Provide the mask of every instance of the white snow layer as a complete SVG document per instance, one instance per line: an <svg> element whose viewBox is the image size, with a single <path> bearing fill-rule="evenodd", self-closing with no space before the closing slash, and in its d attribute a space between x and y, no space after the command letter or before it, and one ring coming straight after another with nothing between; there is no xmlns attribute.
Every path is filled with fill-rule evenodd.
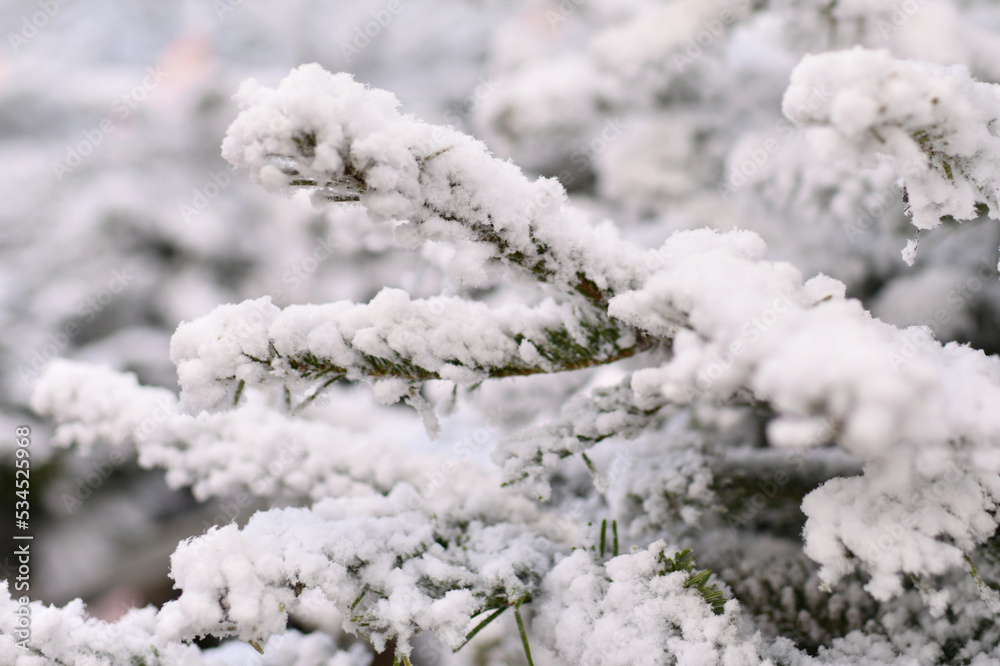
<svg viewBox="0 0 1000 666"><path fill-rule="evenodd" d="M892 156L906 188L908 208L917 229L934 229L945 215L963 221L977 216L976 203L988 204L991 216L1000 220L1000 170L1000 139L997 135L996 120L1000 107L1000 86L974 81L966 67L894 59L888 51L858 49L805 56L794 72L782 105L787 118L822 127L814 131L815 142L830 151L847 148L858 154L878 152Z"/></svg>

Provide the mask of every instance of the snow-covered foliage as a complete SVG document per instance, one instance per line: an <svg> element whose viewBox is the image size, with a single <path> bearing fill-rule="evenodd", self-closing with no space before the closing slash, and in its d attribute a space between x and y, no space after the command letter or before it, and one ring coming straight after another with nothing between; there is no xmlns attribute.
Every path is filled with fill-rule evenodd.
<svg viewBox="0 0 1000 666"><path fill-rule="evenodd" d="M995 85L974 81L965 66L946 67L893 59L888 51L855 50L806 57L793 74L783 102L789 115L803 108L801 122L829 126L834 136L812 132L816 141L848 146L859 153L878 151L894 158L907 192L907 205L915 226L923 230L937 227L945 215L963 221L978 217L977 203L986 204L993 218L1000 217L997 192L1000 187L996 167L1000 154L1000 139L995 126L1000 108L1000 94ZM817 88L826 91L822 103L808 107L807 102Z"/></svg>
<svg viewBox="0 0 1000 666"><path fill-rule="evenodd" d="M257 655L249 645L200 650L192 645L164 641L156 636L157 619L155 610L151 608L130 611L115 623L106 623L87 616L83 603L77 600L60 609L35 602L30 603L32 623L32 642L27 652L16 646L14 635L18 605L4 588L0 593L0 608L3 612L0 622L0 645L5 663L23 664L27 666L54 664L157 664L165 666L234 666L250 663L266 664L270 666L370 666L371 657L358 651L340 650L329 637L321 634L303 635L295 631L286 632L266 643L265 658L254 659Z"/></svg>
<svg viewBox="0 0 1000 666"><path fill-rule="evenodd" d="M95 458L126 457L189 497L190 506L220 504L225 517L182 532L169 564L176 597L105 620L89 617L79 599L61 607L33 601L29 652L10 641L22 603L11 589L0 595L0 652L18 666L46 663L238 664L320 665L418 664L989 664L1000 658L1000 286L998 278L1000 9L987 2L658 1L470 3L448 1L479 18L458 49L485 62L486 79L467 76L461 115L412 94L417 67L368 33L372 51L347 38L341 56L365 63L349 73L301 64L272 86L251 78L238 87L221 150L233 207L153 224L180 276L172 280L138 262L111 275L123 322L147 299L156 312L117 338L27 370L34 416L52 422L54 488L70 451ZM71 317L44 279L26 289L53 321L29 318L37 332ZM403 2L371 8L373 31L394 30ZM109 251L116 258L154 251L143 242ZM177 384L161 367L170 358Z"/></svg>

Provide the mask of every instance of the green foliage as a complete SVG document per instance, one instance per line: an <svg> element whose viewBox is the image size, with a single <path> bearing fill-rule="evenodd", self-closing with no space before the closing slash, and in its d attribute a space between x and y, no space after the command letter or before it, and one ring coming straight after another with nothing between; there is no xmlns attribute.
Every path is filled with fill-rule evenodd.
<svg viewBox="0 0 1000 666"><path fill-rule="evenodd" d="M602 520L600 539L600 547L599 551L602 557L604 557L606 548L607 519ZM613 540L612 557L617 557L619 554L619 546L617 524L617 520L612 521Z"/></svg>
<svg viewBox="0 0 1000 666"><path fill-rule="evenodd" d="M726 600L722 592L718 590L716 584L709 584L708 582L712 574L710 570L695 571L695 563L690 548L686 548L669 559L662 550L658 558L663 567L657 574L664 575L680 571L688 574L684 587L695 589L711 607L715 614L723 614Z"/></svg>
<svg viewBox="0 0 1000 666"><path fill-rule="evenodd" d="M524 599L523 597L515 606L515 616L520 636L527 660L528 666L534 666L526 633L524 624L520 612L520 606Z"/></svg>
<svg viewBox="0 0 1000 666"><path fill-rule="evenodd" d="M951 155L945 155L934 148L935 144L946 146L948 143L946 134L936 127L931 127L916 131L910 135L918 144L921 150L931 161L935 166L939 166L943 171L947 180L954 181L954 175L951 163L946 158L954 160L963 178L967 178L966 171L957 156Z"/></svg>
<svg viewBox="0 0 1000 666"><path fill-rule="evenodd" d="M499 596L491 598L480 612L494 611L490 614L467 634L463 643L453 651L458 652L482 630L509 608L513 607L516 621L527 661L530 666L534 666L523 620L520 611L520 605L531 600L530 594L526 593L514 601L510 601L503 597Z"/></svg>
<svg viewBox="0 0 1000 666"><path fill-rule="evenodd" d="M512 335L511 340L518 345L527 340L533 344L546 362L537 364L515 362L489 367L477 365L468 367L486 378L498 378L524 376L576 370L608 364L633 356L652 347L653 341L604 317L591 316L581 311L578 323L583 330L585 344L578 343L567 328L545 328L543 339L529 339L522 335ZM365 377L372 379L398 378L416 384L442 378L438 372L418 365L414 360L398 354L389 359L355 350L357 363L348 368L308 352L294 356L284 356L271 344L268 358L257 358L244 354L247 358L268 368L268 376L272 378L290 375L318 383L296 408L300 408L320 395L327 387L341 380L353 381ZM237 385L234 402L238 403L244 391L244 384L241 380ZM451 359L454 364L461 365L459 359Z"/></svg>

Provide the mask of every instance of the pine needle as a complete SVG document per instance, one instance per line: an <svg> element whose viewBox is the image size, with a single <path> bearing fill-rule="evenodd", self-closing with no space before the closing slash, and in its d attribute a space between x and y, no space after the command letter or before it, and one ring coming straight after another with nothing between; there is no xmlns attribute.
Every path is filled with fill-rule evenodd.
<svg viewBox="0 0 1000 666"><path fill-rule="evenodd" d="M478 633L506 610L509 607L505 606L496 610L469 632L466 637L463 643L452 652L457 652L467 644Z"/></svg>
<svg viewBox="0 0 1000 666"><path fill-rule="evenodd" d="M519 609L522 602L524 601L525 597L522 597L515 606L515 616L525 653L527 660L529 666L534 666L526 633L525 628Z"/></svg>

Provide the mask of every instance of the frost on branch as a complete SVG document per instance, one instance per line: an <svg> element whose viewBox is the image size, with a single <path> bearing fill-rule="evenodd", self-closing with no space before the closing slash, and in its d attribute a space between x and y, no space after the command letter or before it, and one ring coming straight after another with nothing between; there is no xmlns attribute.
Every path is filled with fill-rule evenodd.
<svg viewBox="0 0 1000 666"><path fill-rule="evenodd" d="M567 202L565 192L555 179L528 180L515 165L492 157L482 143L449 128L429 125L397 111L398 101L388 92L366 88L346 74L331 75L316 64L296 68L274 91L249 80L236 96L243 110L223 142L223 156L236 166L250 168L252 177L269 191L309 188L318 201L359 201L373 220L407 220L396 234L412 244L424 239L451 239L491 260L598 305L605 302L607 295L636 284L627 246L609 241L614 227L594 229Z"/></svg>
<svg viewBox="0 0 1000 666"><path fill-rule="evenodd" d="M345 630L366 636L380 652L389 640L395 640L397 654L409 655L411 638L419 631L431 631L449 648L462 646L473 616L530 598L537 590L540 572L548 570L554 545L515 519L532 517L528 505L520 510L470 497L466 506L443 506L451 497L437 500L438 515L423 506L414 490L402 484L387 496L327 499L308 509L274 509L254 515L242 531L232 524L182 545L172 557L172 574L183 594L161 610L158 632L167 639L189 638L199 635L236 635L245 640L261 639L285 630L288 613L307 603L335 606L345 614Z"/></svg>
<svg viewBox="0 0 1000 666"><path fill-rule="evenodd" d="M207 316L180 326L170 346L182 389L181 406L191 413L220 409L236 404L243 386L276 385L287 389L296 407L307 402L337 380L366 380L374 384L375 397L386 404L415 395L413 387L432 378L470 384L491 377L509 377L583 368L631 356L643 348L643 342L632 331L592 309L546 301L533 308L511 306L493 311L485 305L453 297L413 300L401 290L384 289L368 304L340 303L293 306L280 310L266 298L218 308Z"/></svg>
<svg viewBox="0 0 1000 666"><path fill-rule="evenodd" d="M965 596L940 591L996 529L1000 383L998 361L968 347L934 342L926 328L897 329L876 320L831 277L804 278L791 264L767 261L765 243L752 232L687 231L673 235L656 253L643 254L606 226L592 227L551 180L531 182L469 137L398 114L393 97L309 66L296 71L273 92L249 84L240 95L245 108L227 138L226 155L269 189L311 189L318 201L357 201L377 220L396 220L402 241L443 240L458 246L454 271L474 280L493 270L540 286L530 304L491 306L448 297L417 299L387 288L366 305L347 302L278 308L267 298L223 307L178 329L171 348L183 391L150 434L136 440L143 464L165 466L172 484L191 485L199 498L241 490L314 506L270 510L186 542L176 551L172 571L182 595L156 618L161 641L209 634L258 641L285 631L290 615L313 610L346 617L344 628L407 656L419 631L432 633L448 647L459 647L481 619L524 602L541 640L567 661L585 663L755 663L783 651L787 664L811 661L783 642L745 637L792 606L779 593L765 594L744 635L735 601L722 603L706 572L695 572L661 538L692 543L708 559L726 534L767 542L758 529L782 509L742 512L733 497L774 471L785 449L817 448L796 478L785 470L781 502L795 506L806 492L806 553L820 565L814 580L860 589L862 576L888 616L919 597L906 583L913 580L936 617ZM404 438L382 439L339 424L337 408L314 399L323 391L341 397L341 380L370 382L378 401L408 400L428 413L421 384L441 379L463 384L597 366L656 348L614 376L624 382L571 400L558 419L500 447L505 477L551 500L534 504L513 488L499 489L500 475L410 451ZM84 442L140 430L160 394L138 387L133 379L59 364L42 383L38 409L62 419L60 438ZM583 550L569 551L581 523L606 516L637 549L604 564ZM132 414L88 406L103 384ZM701 416L713 410L746 419L715 430ZM781 542L799 538L799 513L774 530ZM268 464L291 440L297 459L275 470ZM877 643L864 634L846 637L844 651ZM829 629L810 626L829 645L850 619ZM888 533L887 555L866 547ZM449 482L419 488L433 474ZM575 499L581 511L560 517ZM566 381L564 395L580 390Z"/></svg>
<svg viewBox="0 0 1000 666"><path fill-rule="evenodd" d="M595 389L592 394L578 397L566 405L557 419L550 423L506 440L495 456L504 468L505 484L528 484L532 494L548 500L550 489L543 475L561 460L578 453L583 453L604 439L614 436L632 438L662 422L667 415L666 401L656 396L643 399L635 395L628 378L615 386Z"/></svg>
<svg viewBox="0 0 1000 666"><path fill-rule="evenodd" d="M4 658L3 663L15 666L32 666L87 663L102 666L143 663L167 666L197 666L204 663L197 647L167 643L156 637L156 610L152 608L131 611L115 623L106 623L87 617L83 603L77 600L60 609L34 601L30 604L31 636L29 650L25 651L15 646L15 630L18 617L15 613L19 608L18 598L12 598L8 586L4 585L0 590L0 653Z"/></svg>
<svg viewBox="0 0 1000 666"><path fill-rule="evenodd" d="M66 361L52 362L36 387L34 407L39 414L51 416L59 423L55 438L63 445L91 442L124 432L135 444L141 466L165 468L169 485L189 488L201 501L248 491L260 497L282 497L303 501L350 495L387 494L399 483L408 481L419 487L421 497L437 490L432 481L445 469L450 474L449 493L458 498L472 493L500 501L499 477L466 460L453 460L412 450L400 439L405 430L362 396L337 396L337 409L327 416L337 423L317 418L294 418L269 406L261 395L250 395L234 410L192 416L176 410L176 397L161 389L139 386L133 375ZM89 408L95 396L113 395L125 409L115 414L117 420ZM385 430L351 427L352 417L366 424L379 417L387 426ZM172 402L158 403L152 399L167 394Z"/></svg>
<svg viewBox="0 0 1000 666"><path fill-rule="evenodd" d="M593 664L599 666L653 665L666 663L691 664L723 663L738 666L773 663L758 654L759 639L746 639L741 634L737 601L727 601L707 587L707 574L694 572L687 553L668 548L664 541L656 541L646 549L616 557L602 564L595 562L593 553L580 549L558 563L546 577L543 586L545 596L535 621L542 634L548 636L557 655L567 663Z"/></svg>
<svg viewBox="0 0 1000 666"><path fill-rule="evenodd" d="M860 563L874 575L869 589L881 599L899 591L898 574L932 575L961 562L958 553L986 540L996 527L997 496L987 478L1000 470L995 447L1000 438L1000 418L993 406L1000 400L1000 360L954 343L942 346L922 328L899 330L873 319L855 300L844 300L842 284L821 276L804 283L792 266L761 261L763 246L756 237L739 231L724 236L706 231L674 235L662 249L669 265L652 277L644 288L612 299L610 312L655 335L674 335L673 356L664 366L636 372L631 385L640 393L662 393L673 401L686 402L701 398L763 401L777 416L768 425L768 440L782 447L816 446L834 438L843 449L870 463L860 480L830 480L805 501L807 553L822 565L824 581L836 581ZM913 539L934 541L915 550L898 549L898 558L884 558L870 549L855 550L858 538L894 529L902 514L916 516ZM952 467L962 471L941 495L924 492ZM850 483L852 492L831 494Z"/></svg>
<svg viewBox="0 0 1000 666"><path fill-rule="evenodd" d="M997 528L996 512L1000 502L1000 487L995 474L977 474L952 468L949 474L915 479L904 492L886 491L870 481L880 475L869 472L865 477L832 479L805 498L802 509L810 517L804 535L806 554L822 564L821 580L827 585L854 571L860 560L872 578L865 589L877 599L884 600L903 592L899 572L917 576L940 576L950 570L964 568L966 555L992 536ZM930 607L937 613L942 613L949 596L940 596Z"/></svg>
<svg viewBox="0 0 1000 666"><path fill-rule="evenodd" d="M553 180L528 181L515 166L492 157L481 143L448 128L431 126L397 112L395 99L388 93L368 89L345 74L332 75L311 64L294 71L274 91L247 82L238 96L243 111L232 125L223 146L224 156L237 166L249 167L253 178L271 190L310 189L316 201L358 201L374 220L402 220L396 236L411 245L425 239L453 241L457 246L456 262L464 275L484 275L490 266L501 265L520 278L544 284L553 297L533 307L488 308L453 297L413 300L405 292L385 288L370 304L337 303L321 306L296 306L280 311L266 300L218 309L212 315L181 327L174 338L171 353L182 383L182 407L192 413L237 402L244 385L281 384L297 401L310 401L321 389L341 379L373 381L377 399L391 403L403 397L419 408L423 404L415 386L432 378L472 384L488 377L505 377L583 368L631 356L646 345L631 329L606 317L607 300L617 292L636 286L642 277L638 249L620 241L612 225L594 226L568 205L564 190Z"/></svg>
<svg viewBox="0 0 1000 666"><path fill-rule="evenodd" d="M266 666L370 666L370 655L340 650L330 637L320 634L304 635L296 631L285 632L262 645L264 656L259 655L250 645L226 644L218 648L200 649L194 645L163 641L157 634L157 613L155 608L133 609L116 622L108 623L88 617L84 604L78 599L61 608L30 602L31 636L28 651L15 646L14 631L20 606L5 584L0 590L0 654L4 657L3 664L13 666L69 666L73 665L102 666L142 665L171 666L244 666L251 663Z"/></svg>
<svg viewBox="0 0 1000 666"><path fill-rule="evenodd" d="M84 454L90 453L96 445L110 443L120 446L134 443L154 430L158 420L165 420L177 413L177 397L168 390L150 387L140 387L135 375L124 375L107 368L57 360L50 364L36 385L32 406L35 412L42 415L58 415L60 424L55 433L54 442L59 445L77 444Z"/></svg>
<svg viewBox="0 0 1000 666"><path fill-rule="evenodd" d="M234 635L261 643L267 636L283 632L289 614L301 608L337 609L349 618L348 630L362 633L380 648L394 638L401 655L408 651L409 637L428 629L453 648L462 643L471 616L531 597L556 547L533 527L542 517L533 503L500 488L500 478L469 462L445 459L409 449L405 443L302 417L294 419L272 410L257 396L233 411L193 416L178 412L157 420L157 428L136 440L141 464L166 467L172 485L190 485L201 500L247 489L257 495L321 501L309 509L274 510L256 514L242 531L232 524L179 547L172 563L172 574L183 595L165 608L158 621L160 635L172 640L200 635ZM112 392L126 404L141 407L145 393L156 394L158 390L137 386L134 377L62 361L48 369L35 400L48 413L73 415L75 420L60 425L63 438L93 439L103 424L86 420L86 396ZM129 418L150 421L151 414L138 410ZM437 477L447 478L447 493L439 488Z"/></svg>
<svg viewBox="0 0 1000 666"><path fill-rule="evenodd" d="M846 147L860 155L877 152L892 156L906 188L907 201L914 225L919 229L934 229L946 215L960 221L979 217L984 203L993 218L1000 219L1000 126L1000 87L972 80L967 68L893 59L888 51L855 50L806 56L794 72L784 99L785 114L795 113L796 120L826 127L824 132L817 132L816 140L833 149ZM823 104L809 106L802 103L818 89L827 91Z"/></svg>
<svg viewBox="0 0 1000 666"><path fill-rule="evenodd" d="M661 367L637 371L632 380L633 389L642 394L664 393L670 400L683 403L705 396L723 401L755 399L766 403L780 418L769 425L770 440L782 446L815 446L836 437L840 446L864 459L881 458L898 444L950 456L949 440L985 456L979 464L991 464L993 443L1000 438L1000 418L991 415L987 406L1000 395L1000 361L958 344L940 345L922 327L900 330L873 319L856 300L843 298L843 285L822 275L803 282L800 274L790 264L762 261L764 246L755 235L745 232L719 234L705 230L674 235L662 248L669 264L651 278L643 289L623 294L611 302L611 313L657 336L674 335L672 358ZM920 468L929 473L935 466L919 462Z"/></svg>

